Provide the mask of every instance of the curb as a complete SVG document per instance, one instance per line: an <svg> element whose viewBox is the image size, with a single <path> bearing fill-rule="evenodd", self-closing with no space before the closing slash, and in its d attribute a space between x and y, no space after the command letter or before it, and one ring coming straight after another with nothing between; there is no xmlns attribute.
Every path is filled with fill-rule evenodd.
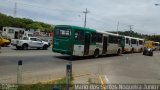
<svg viewBox="0 0 160 90"><path fill-rule="evenodd" d="M56 79L50 80L39 82L43 84L48 84L56 81L61 79L63 78L58 78ZM74 78L77 78L85 76L92 75L91 73L85 73L87 74L82 74L74 76Z"/></svg>

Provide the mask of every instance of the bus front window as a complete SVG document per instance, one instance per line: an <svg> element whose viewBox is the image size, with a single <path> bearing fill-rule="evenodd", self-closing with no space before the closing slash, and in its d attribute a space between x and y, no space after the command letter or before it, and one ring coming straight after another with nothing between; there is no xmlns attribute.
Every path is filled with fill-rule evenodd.
<svg viewBox="0 0 160 90"><path fill-rule="evenodd" d="M56 29L55 27L54 33L55 31L55 36L56 36L69 37L71 34L71 30L69 28L65 27L57 27Z"/></svg>

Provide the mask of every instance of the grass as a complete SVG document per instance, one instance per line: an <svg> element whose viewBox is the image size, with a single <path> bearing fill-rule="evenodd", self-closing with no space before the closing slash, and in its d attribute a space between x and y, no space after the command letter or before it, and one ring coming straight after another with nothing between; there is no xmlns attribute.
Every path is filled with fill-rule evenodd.
<svg viewBox="0 0 160 90"><path fill-rule="evenodd" d="M53 88L57 88L57 90L65 90L66 86L66 77L62 78L58 80L51 82L48 84L39 83L35 84L27 85L19 85L17 89L15 90L53 90ZM72 74L71 76L71 80L70 78L71 82L70 84L72 88L74 78ZM11 90L13 89L9 89L7 90Z"/></svg>
<svg viewBox="0 0 160 90"><path fill-rule="evenodd" d="M45 84L37 83L39 84L26 85L22 85L18 86L18 89L16 90L52 90L53 88L53 84Z"/></svg>

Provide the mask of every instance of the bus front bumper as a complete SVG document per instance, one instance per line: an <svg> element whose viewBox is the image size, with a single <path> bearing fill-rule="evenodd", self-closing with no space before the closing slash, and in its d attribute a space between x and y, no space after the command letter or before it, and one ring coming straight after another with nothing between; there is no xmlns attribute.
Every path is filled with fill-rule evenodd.
<svg viewBox="0 0 160 90"><path fill-rule="evenodd" d="M123 53L128 53L129 51L129 49L128 48L124 48Z"/></svg>
<svg viewBox="0 0 160 90"><path fill-rule="evenodd" d="M72 55L72 52L70 50L66 50L56 49L52 49L53 52L64 54Z"/></svg>

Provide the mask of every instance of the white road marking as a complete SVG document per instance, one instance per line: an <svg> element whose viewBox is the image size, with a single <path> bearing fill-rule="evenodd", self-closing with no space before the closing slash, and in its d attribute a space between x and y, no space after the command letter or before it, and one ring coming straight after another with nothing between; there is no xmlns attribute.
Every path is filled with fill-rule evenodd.
<svg viewBox="0 0 160 90"><path fill-rule="evenodd" d="M127 55L126 60L128 60L128 56Z"/></svg>

